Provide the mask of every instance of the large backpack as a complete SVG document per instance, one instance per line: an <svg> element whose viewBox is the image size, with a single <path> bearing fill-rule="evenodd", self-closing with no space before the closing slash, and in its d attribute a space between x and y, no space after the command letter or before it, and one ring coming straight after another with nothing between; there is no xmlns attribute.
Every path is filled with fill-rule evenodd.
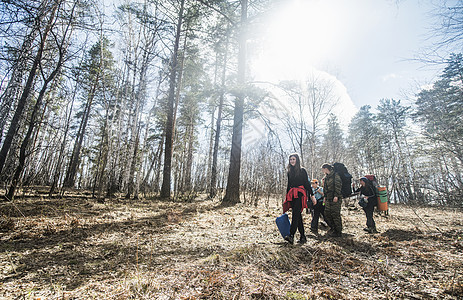
<svg viewBox="0 0 463 300"><path fill-rule="evenodd" d="M371 181L375 189L375 192L378 199L377 206L379 211L388 211L388 207L387 190L385 186L380 186L377 181L376 176L372 174L366 174L368 175L363 175L370 181Z"/></svg>
<svg viewBox="0 0 463 300"><path fill-rule="evenodd" d="M340 177L342 182L341 192L344 198L349 197L352 193L352 176L348 171L344 164L342 163L337 162L333 164L334 172L338 174L339 174Z"/></svg>
<svg viewBox="0 0 463 300"><path fill-rule="evenodd" d="M377 180L375 175L372 174L368 174L363 176L368 179L373 185L376 189L377 189L379 185L378 186Z"/></svg>

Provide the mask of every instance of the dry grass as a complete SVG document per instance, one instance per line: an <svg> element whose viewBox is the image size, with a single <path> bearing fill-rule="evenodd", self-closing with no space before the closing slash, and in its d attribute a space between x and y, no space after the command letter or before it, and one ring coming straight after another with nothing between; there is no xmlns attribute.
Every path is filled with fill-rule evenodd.
<svg viewBox="0 0 463 300"><path fill-rule="evenodd" d="M362 211L343 208L344 237L328 239L323 236L308 235L309 242L302 246L285 244L277 231L274 221L281 211L279 207L258 208L239 205L232 207L221 207L218 202L199 198L189 203L117 199L101 204L83 194L72 194L63 199L52 199L33 196L0 205L0 298L13 299L393 299L461 299L463 295L463 214L460 210L429 208L414 208L393 205L388 217L375 216L380 234L368 235L362 230L365 219ZM304 213L306 230L311 217Z"/></svg>

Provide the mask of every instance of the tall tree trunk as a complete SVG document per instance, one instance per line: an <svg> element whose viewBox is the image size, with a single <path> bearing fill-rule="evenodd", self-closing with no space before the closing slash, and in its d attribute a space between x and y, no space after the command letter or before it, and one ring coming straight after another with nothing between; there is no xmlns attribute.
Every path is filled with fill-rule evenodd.
<svg viewBox="0 0 463 300"><path fill-rule="evenodd" d="M158 148L155 155L154 154L153 159L142 181L141 186L143 190L146 188L151 173L153 169L155 164L160 162L160 160L157 155L158 153L162 152L163 142L163 141L162 137ZM158 106L158 97L160 93L161 83L162 85L163 78L159 72L159 78L157 87L156 92L156 96L154 100L154 103L150 111L150 115L155 115L156 110L158 109L157 104ZM145 140L143 148L145 149L148 143L147 141L149 137L150 117L149 117L146 125ZM156 189L156 193L157 191L159 189Z"/></svg>
<svg viewBox="0 0 463 300"><path fill-rule="evenodd" d="M139 139L140 131L138 125L137 127L137 131L136 131L134 147L132 155L133 156L131 162L129 178L128 191L125 198L129 199L131 195L134 191L134 176L138 158L137 155L139 147Z"/></svg>
<svg viewBox="0 0 463 300"><path fill-rule="evenodd" d="M20 99L19 99L17 107L4 141L3 145L0 151L0 173L2 172L6 159L7 155L9 151L15 134L19 126L19 122L21 117L28 98L31 93L32 88L35 77L39 66L42 59L43 53L48 35L54 25L55 15L59 5L60 4L56 1L53 7L46 27L41 37L41 41L36 55L32 65L24 88Z"/></svg>
<svg viewBox="0 0 463 300"><path fill-rule="evenodd" d="M75 179L79 165L80 157L80 153L82 146L86 130L87 125L96 91L99 79L98 75L97 78L93 85L87 101L77 135L70 161L68 170L63 185L66 187L73 187L75 184Z"/></svg>
<svg viewBox="0 0 463 300"><path fill-rule="evenodd" d="M148 155L145 155L148 151L147 147L149 135L149 126L151 119L151 114L148 114L147 120L146 121L144 137L140 153L140 165L141 170L137 173L136 180L136 193L142 192L143 194L144 190L144 181L143 179L148 176L147 175L146 171L149 170L151 171L149 167L147 170L148 162L149 160Z"/></svg>
<svg viewBox="0 0 463 300"><path fill-rule="evenodd" d="M48 85L55 77L61 69L64 59L64 49L60 48L59 60L55 68L49 76L45 78L44 83L41 89L36 102L33 108L29 123L29 127L20 148L19 162L13 176L12 182L8 191L7 196L7 200L12 200L22 172L23 171L26 157L26 153L36 122L36 117L40 110L42 106L43 99L47 90Z"/></svg>
<svg viewBox="0 0 463 300"><path fill-rule="evenodd" d="M24 168L24 173L29 174L28 184L31 183L35 183L35 177L40 176L40 180L37 184L44 185L49 185L48 178L49 178L47 169L50 169L53 164L52 157L52 152L53 152L49 146L46 152L45 150L45 155L43 155L41 159L34 160L34 162L29 163L27 166L30 170L36 170L32 176L32 171L26 173L26 165ZM34 126L33 134L31 135L32 145L27 147L34 149L41 149L41 146L44 141L41 138L39 141L39 134L41 131L42 126L45 122L37 122L37 126ZM49 116L45 117L45 113L47 112L47 106L48 102L46 102L42 109L42 113L38 119L36 116L36 120L48 120ZM53 100L53 94L48 97ZM55 90L54 86L51 90Z"/></svg>
<svg viewBox="0 0 463 300"><path fill-rule="evenodd" d="M105 199L101 197L103 189L104 184L105 172L108 160L109 142L109 114L110 116L109 104L106 109L104 123L102 129L101 143L99 149L98 159L96 165L96 171L93 189L92 196L97 199L98 202L103 203Z"/></svg>
<svg viewBox="0 0 463 300"><path fill-rule="evenodd" d="M155 173L154 181L155 187L154 192L156 193L160 192L159 186L161 174L161 162L164 150L163 144L165 144L165 133L163 133L160 141L158 149L159 149L157 159L157 165Z"/></svg>
<svg viewBox="0 0 463 300"><path fill-rule="evenodd" d="M212 181L212 167L213 155L215 136L214 123L215 125L215 113L216 107L217 106L213 105L211 113L211 118L210 125L211 131L209 137L209 141L208 158L206 176L205 181L206 179L205 185L206 191L210 192L209 193L209 197L213 198L212 197L212 185L211 187Z"/></svg>
<svg viewBox="0 0 463 300"><path fill-rule="evenodd" d="M56 165L55 174L54 174L52 183L50 189L49 194L50 198L54 192L55 189L61 176L63 160L64 160L64 152L66 147L67 137L69 132L69 128L71 123L72 112L74 104L75 99L77 94L77 90L78 84L76 84L75 89L72 95L72 99L70 105L69 112L66 119L67 119L62 140L61 143L60 150L58 156L58 160ZM79 81L80 75L80 71L77 75L77 81Z"/></svg>
<svg viewBox="0 0 463 300"><path fill-rule="evenodd" d="M125 172L126 165L123 160L126 159L128 150L128 143L125 142L129 134L124 132L124 128L128 130L129 126L126 126L122 116L129 110L128 106L128 89L130 74L129 68L125 64L125 69L122 73L122 81L118 90L118 100L117 105L113 108L115 109L114 114L116 115L119 109L119 116L117 119L117 124L115 130L116 133L114 141L111 141L111 145L115 145L116 149L115 154L111 157L110 176L110 182L107 193L108 198L112 197L114 193L121 190L123 183L123 179ZM130 56L131 51L127 52ZM126 61L130 61L130 57Z"/></svg>
<svg viewBox="0 0 463 300"><path fill-rule="evenodd" d="M184 178L184 185L183 190L187 192L189 194L191 194L192 184L192 175L191 177L192 171L193 160L194 142L194 129L195 125L194 116L190 116L190 123L188 127L187 138L187 143L186 162Z"/></svg>
<svg viewBox="0 0 463 300"><path fill-rule="evenodd" d="M242 133L244 109L244 88L246 77L245 79L246 57L246 34L247 12L248 0L241 0L241 24L239 40L238 72L238 83L240 91L235 100L234 115L234 120L232 138L232 142L230 158L230 164L226 190L226 194L223 200L224 203L235 204L240 202L240 179L241 157Z"/></svg>
<svg viewBox="0 0 463 300"><path fill-rule="evenodd" d="M226 72L228 60L228 46L229 44L228 39L228 35L227 35L225 51L224 55L222 72L221 77L221 90L219 98L219 102L217 119L213 150L213 157L211 173L210 192L210 197L213 198L217 195L217 172L218 154L220 138L221 131L222 115L224 103L225 95L225 90Z"/></svg>
<svg viewBox="0 0 463 300"><path fill-rule="evenodd" d="M178 18L174 48L171 65L169 90L168 101L168 106L166 126L165 149L163 179L161 190L161 197L166 198L170 198L170 194L172 163L173 145L174 125L174 111L175 91L178 65L178 53L182 22L183 22L183 15L185 0L181 0Z"/></svg>
<svg viewBox="0 0 463 300"><path fill-rule="evenodd" d="M130 167L128 190L126 197L128 200L133 192L136 199L138 198L139 177L140 171L137 175L135 178L135 172L138 162L142 160L142 155L144 148L143 146L140 153L141 157L139 157L140 139L140 135L141 125L139 119L140 112L143 108L145 100L146 90L146 75L148 68L148 62L150 58L147 52L144 52L142 60L142 64L140 69L138 89L136 95L136 106L133 129L136 134L131 166Z"/></svg>
<svg viewBox="0 0 463 300"><path fill-rule="evenodd" d="M127 149L126 156L127 162L126 164L128 167L125 174L125 181L127 185L127 192L125 198L128 199L132 193L134 168L132 169L134 156L133 156L136 140L138 121L138 99L135 92L136 81L137 77L138 57L136 54L134 61L132 64L134 67L131 86L129 106L129 112L128 131L127 135L130 136L129 141L127 145Z"/></svg>

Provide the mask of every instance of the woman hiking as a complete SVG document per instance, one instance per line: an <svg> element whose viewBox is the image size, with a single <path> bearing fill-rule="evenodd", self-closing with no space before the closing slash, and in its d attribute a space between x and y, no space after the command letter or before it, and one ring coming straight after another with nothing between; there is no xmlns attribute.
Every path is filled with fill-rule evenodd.
<svg viewBox="0 0 463 300"><path fill-rule="evenodd" d="M283 238L291 244L294 244L294 235L298 229L300 236L298 243L303 244L307 241L304 230L302 214L303 209L308 207L307 202L309 195L311 201L316 202L310 185L307 172L301 165L300 158L297 153L294 153L289 156L289 163L287 167L287 173L288 181L286 194L286 198L283 204L283 212L288 211L290 207L292 210L292 220L290 228L290 235Z"/></svg>
<svg viewBox="0 0 463 300"><path fill-rule="evenodd" d="M365 177L359 178L359 181L361 186L354 191L355 193L360 192L362 197L358 204L363 208L365 213L367 221L365 222L367 227L363 229L369 233L378 233L375 222L373 218L374 207L377 205L377 200L376 189L371 181Z"/></svg>

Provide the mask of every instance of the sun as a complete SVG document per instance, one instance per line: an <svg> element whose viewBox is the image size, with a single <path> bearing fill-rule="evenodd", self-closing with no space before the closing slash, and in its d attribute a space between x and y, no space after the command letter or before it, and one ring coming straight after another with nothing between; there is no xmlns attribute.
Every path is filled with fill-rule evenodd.
<svg viewBox="0 0 463 300"><path fill-rule="evenodd" d="M271 17L267 21L266 31L264 35L264 47L259 59L255 62L257 71L272 77L293 77L304 76L306 71L316 65L325 61L330 54L334 46L340 28L338 12L333 6L328 3L332 1L289 0L291 1L284 1Z"/></svg>
<svg viewBox="0 0 463 300"><path fill-rule="evenodd" d="M337 115L341 123L346 126L357 110L344 84L333 74L323 68L324 64L330 65L331 60L340 49L336 49L342 39L347 39L346 34L347 28L345 16L346 12L339 2L335 1L301 0L287 0L281 2L268 19L263 36L263 45L257 58L251 61L252 76L256 81L264 85L270 82L269 88L273 90L272 85L287 80L296 80L303 82L312 77L323 79L327 82L331 82L335 91L334 97L339 99L333 112ZM271 92L279 93L275 89Z"/></svg>

